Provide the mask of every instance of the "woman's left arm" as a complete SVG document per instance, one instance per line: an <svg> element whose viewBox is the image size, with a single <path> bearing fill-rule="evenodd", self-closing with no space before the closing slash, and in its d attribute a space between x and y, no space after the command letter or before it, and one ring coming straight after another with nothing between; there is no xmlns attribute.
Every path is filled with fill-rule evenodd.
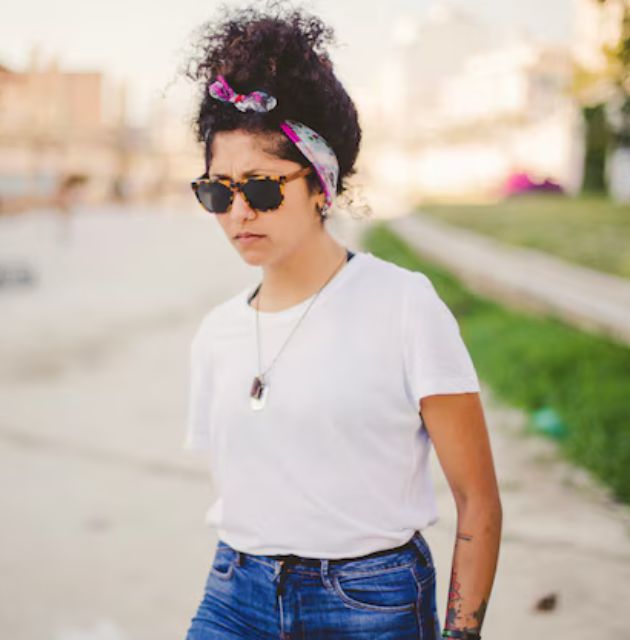
<svg viewBox="0 0 630 640"><path fill-rule="evenodd" d="M420 413L454 497L457 511L457 525L445 622L445 629L474 631L480 633L495 576L498 559L502 525L502 508L489 439L479 392L469 393L442 394L423 397L420 402Z"/></svg>

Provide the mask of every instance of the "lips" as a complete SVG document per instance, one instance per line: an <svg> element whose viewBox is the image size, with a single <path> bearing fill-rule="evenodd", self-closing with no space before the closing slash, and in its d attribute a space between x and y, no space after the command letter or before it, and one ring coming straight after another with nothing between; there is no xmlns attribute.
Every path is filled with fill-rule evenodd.
<svg viewBox="0 0 630 640"><path fill-rule="evenodd" d="M235 236L236 239L240 238L255 237L265 237L261 234L255 234L247 232L243 233L240 233Z"/></svg>

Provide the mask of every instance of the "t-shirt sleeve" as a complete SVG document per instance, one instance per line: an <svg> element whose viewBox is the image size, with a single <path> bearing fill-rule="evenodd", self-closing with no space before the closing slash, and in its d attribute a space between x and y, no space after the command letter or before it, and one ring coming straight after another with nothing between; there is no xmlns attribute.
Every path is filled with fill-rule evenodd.
<svg viewBox="0 0 630 640"><path fill-rule="evenodd" d="M196 451L206 451L210 449L210 429L209 420L211 389L211 384L207 346L206 323L204 320L191 341L189 356L189 376L186 433L182 446L183 450Z"/></svg>
<svg viewBox="0 0 630 640"><path fill-rule="evenodd" d="M461 335L458 323L450 309L436 291L430 279L424 273L414 272L407 287L403 315L403 351L405 375L409 398L415 408L419 407L420 398L435 394L447 394L480 391L479 381L474 364Z"/></svg>

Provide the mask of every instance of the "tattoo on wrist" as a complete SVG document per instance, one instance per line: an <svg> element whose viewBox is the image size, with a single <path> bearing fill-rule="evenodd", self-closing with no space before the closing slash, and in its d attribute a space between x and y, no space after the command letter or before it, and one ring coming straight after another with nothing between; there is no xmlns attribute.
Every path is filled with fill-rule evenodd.
<svg viewBox="0 0 630 640"><path fill-rule="evenodd" d="M477 622L478 630L479 632L481 628L485 614L487 606L487 599L483 599L478 609L472 613L473 616Z"/></svg>
<svg viewBox="0 0 630 640"><path fill-rule="evenodd" d="M456 572L453 568L451 575L451 579L448 600L448 604L445 624L445 628L456 629L463 621L462 606L461 585ZM472 632L480 633L487 606L487 599L482 599L481 603L477 609L470 614L474 619L476 623L472 626L465 626L464 630Z"/></svg>
<svg viewBox="0 0 630 640"><path fill-rule="evenodd" d="M448 604L446 618L446 628L450 625L455 625L458 618L461 614L461 603L462 599L460 591L461 587L454 567L452 571L448 598Z"/></svg>

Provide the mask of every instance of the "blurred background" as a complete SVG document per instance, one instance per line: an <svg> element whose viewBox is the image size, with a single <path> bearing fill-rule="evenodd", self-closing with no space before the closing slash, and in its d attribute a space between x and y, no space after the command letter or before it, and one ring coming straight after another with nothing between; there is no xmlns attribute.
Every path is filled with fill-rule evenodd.
<svg viewBox="0 0 630 640"><path fill-rule="evenodd" d="M330 50L338 75L357 104L364 135L350 207L339 206L328 224L345 244L426 273L454 313L478 371L504 504L504 534L497 576L482 631L484 638L528 638L534 633L556 638L630 637L619 603L630 599L630 4L625 0L534 0L519 4L488 0L397 0L372 6L353 0L315 0L303 6L334 26L338 45ZM260 270L246 266L190 191L190 180L204 173L202 149L191 133L199 89L183 75L201 24L219 15L219 3L120 1L88 5L69 0L46 3L23 0L4 10L0 30L0 472L3 516L0 531L0 634L13 640L182 640L199 601L217 537L205 524L204 512L215 497L207 459L181 450L185 433L189 342L203 315L215 304L260 279ZM456 517L453 500L434 455L433 463L441 520L425 532L437 559L439 615L444 623Z"/></svg>

